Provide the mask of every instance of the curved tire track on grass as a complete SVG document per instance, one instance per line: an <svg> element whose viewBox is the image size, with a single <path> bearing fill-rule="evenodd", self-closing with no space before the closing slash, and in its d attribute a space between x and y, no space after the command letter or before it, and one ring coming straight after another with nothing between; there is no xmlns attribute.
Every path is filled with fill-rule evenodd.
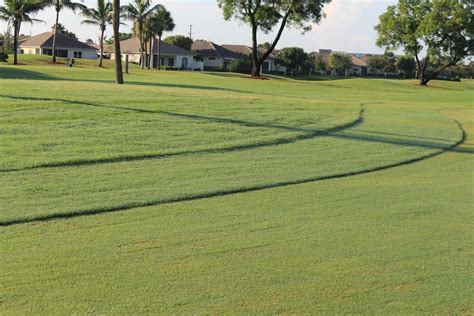
<svg viewBox="0 0 474 316"><path fill-rule="evenodd" d="M69 161L46 163L20 168L14 168L0 169L0 173L8 173L48 168L57 168L81 166L114 163L148 160L162 159L185 155L200 154L215 154L255 149L259 148L283 145L314 138L324 136L358 126L364 122L365 107L361 104L357 118L349 122L330 128L318 130L312 130L299 128L295 128L281 125L269 125L261 123L250 122L232 119L227 119L186 114L179 114L163 111L157 111L134 109L140 112L162 114L183 117L196 120L208 120L226 124L236 124L248 127L260 127L280 129L293 132L295 131L305 133L294 137L279 138L275 140L251 144L245 144L226 147L179 151L175 152L158 154L126 155L107 158L91 159L81 159ZM111 106L99 105L78 101L73 101L58 99L47 99L53 101L58 101L73 104L103 107L109 108ZM112 106L113 109L129 110L134 108L127 108ZM9 97L0 95L2 97Z"/></svg>
<svg viewBox="0 0 474 316"><path fill-rule="evenodd" d="M28 218L0 221L0 226L4 227L30 223L41 222L85 216L116 212L120 212L138 208L162 205L188 201L198 200L251 192L282 187L343 178L351 177L385 170L408 165L426 160L450 151L462 144L466 141L467 135L461 123L457 120L453 119L461 133L461 137L458 141L447 147L422 156L372 168L368 168L356 171L348 172L316 177L312 177L303 179L271 183L227 190L223 190L199 194L195 194L174 198L157 200L139 203L129 203L114 207L85 210L81 210L65 213L55 213L46 215L42 215Z"/></svg>

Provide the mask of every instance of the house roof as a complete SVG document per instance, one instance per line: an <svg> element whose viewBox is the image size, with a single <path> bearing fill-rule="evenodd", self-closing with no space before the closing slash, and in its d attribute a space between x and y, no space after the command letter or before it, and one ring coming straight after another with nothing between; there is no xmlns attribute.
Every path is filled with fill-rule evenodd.
<svg viewBox="0 0 474 316"><path fill-rule="evenodd" d="M192 46L192 51L199 53L199 55L205 58L214 58L235 59L240 59L243 57L238 54L221 46L210 41L195 41Z"/></svg>
<svg viewBox="0 0 474 316"><path fill-rule="evenodd" d="M241 55L250 56L252 53L252 48L248 46L244 45L226 44L225 44L221 46L229 50ZM257 52L261 55L263 55L267 50L259 47ZM279 51L275 50L270 54L269 58L275 58L275 54Z"/></svg>
<svg viewBox="0 0 474 316"><path fill-rule="evenodd" d="M46 32L27 38L20 43L20 46L29 47L42 47L40 48L48 47L52 47L54 32ZM97 49L80 41L57 32L56 41L56 47L61 48L74 49L95 50Z"/></svg>
<svg viewBox="0 0 474 316"><path fill-rule="evenodd" d="M138 38L134 37L120 42L122 54L140 54L140 43ZM195 55L191 52L174 45L161 41L160 53L163 55ZM158 51L158 39L154 38L153 43L152 52L156 54ZM105 52L113 53L114 45L109 45L104 47Z"/></svg>
<svg viewBox="0 0 474 316"><path fill-rule="evenodd" d="M368 65L366 61L362 59L364 57L358 57L354 54L347 54L351 59L351 61L352 65L356 66L367 67Z"/></svg>

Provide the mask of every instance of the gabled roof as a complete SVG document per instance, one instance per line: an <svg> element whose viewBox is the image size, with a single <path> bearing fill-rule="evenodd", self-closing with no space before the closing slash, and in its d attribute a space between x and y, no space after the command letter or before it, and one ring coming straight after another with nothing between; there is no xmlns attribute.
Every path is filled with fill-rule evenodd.
<svg viewBox="0 0 474 316"><path fill-rule="evenodd" d="M140 54L140 43L138 38L134 37L120 42L122 54ZM162 55L195 55L191 52L174 45L161 41L160 51ZM153 43L152 51L155 55L158 51L158 39L154 38ZM113 53L113 45L109 45L111 46L104 47L104 51L107 52Z"/></svg>
<svg viewBox="0 0 474 316"><path fill-rule="evenodd" d="M25 47L36 47L47 48L52 47L54 32L45 32L28 38L22 41L19 45ZM61 48L72 49L76 49L95 50L97 49L93 47L77 40L60 33L57 33L56 38L56 47Z"/></svg>
<svg viewBox="0 0 474 316"><path fill-rule="evenodd" d="M368 67L368 65L366 61L362 59L364 57L359 57L354 54L347 54L351 59L351 64L355 66Z"/></svg>
<svg viewBox="0 0 474 316"><path fill-rule="evenodd" d="M201 57L208 58L214 58L235 59L242 59L242 56L234 52L214 43L210 41L195 41L192 46L192 51L198 53Z"/></svg>
<svg viewBox="0 0 474 316"><path fill-rule="evenodd" d="M252 48L248 46L244 45L225 44L221 46L223 47L238 54L246 56L250 56L252 53ZM267 50L259 47L257 50L258 50L258 54L263 55ZM276 55L277 50L275 50L270 54L269 58L275 58L275 53Z"/></svg>

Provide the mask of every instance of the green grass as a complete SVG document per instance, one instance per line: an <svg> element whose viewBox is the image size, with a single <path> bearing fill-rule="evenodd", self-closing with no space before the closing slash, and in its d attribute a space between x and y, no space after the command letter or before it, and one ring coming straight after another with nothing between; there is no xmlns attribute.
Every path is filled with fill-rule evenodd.
<svg viewBox="0 0 474 316"><path fill-rule="evenodd" d="M20 56L21 67L0 66L0 275L0 312L6 314L123 313L260 313L275 314L330 313L395 314L432 313L469 314L473 312L472 290L473 148L474 118L472 107L474 82L435 82L428 88L417 87L414 81L369 79L297 80L274 78L257 82L240 75L189 72L141 71L133 66L124 86L114 86L110 61L100 70L93 61L79 61L75 68L48 65L46 57Z"/></svg>

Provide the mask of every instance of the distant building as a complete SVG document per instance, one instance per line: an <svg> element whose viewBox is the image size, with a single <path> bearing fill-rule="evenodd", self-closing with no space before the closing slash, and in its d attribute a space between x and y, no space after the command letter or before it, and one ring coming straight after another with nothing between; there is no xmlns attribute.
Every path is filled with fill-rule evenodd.
<svg viewBox="0 0 474 316"><path fill-rule="evenodd" d="M277 62L276 57L278 50L274 50L265 60L262 65L262 73L269 72L281 72L286 73L286 66L279 65ZM250 58L253 51L251 47L244 45L225 44L221 46L240 55ZM263 48L258 48L258 54L263 55L267 50Z"/></svg>
<svg viewBox="0 0 474 316"><path fill-rule="evenodd" d="M331 54L337 53L345 55L349 57L351 62L350 66L345 69L344 72L345 76L354 75L366 75L369 73L369 69L365 55L365 54L348 53L344 52L333 51L330 49L320 49L317 53L313 53L315 57L320 58L328 67L329 63L329 58ZM335 75L335 71L333 69L330 74ZM321 71L324 72L326 71Z"/></svg>
<svg viewBox="0 0 474 316"><path fill-rule="evenodd" d="M174 45L161 41L160 46L160 65L163 66L174 67L178 69L189 70L197 70L195 69L203 70L203 63L195 60L194 61L195 53L186 50ZM140 63L141 59L140 48L140 42L138 38L131 38L120 42L122 56L128 55L131 62ZM158 68L158 39L152 39L152 51L151 68ZM104 53L112 59L115 59L115 55L113 45L109 45L104 48Z"/></svg>
<svg viewBox="0 0 474 316"><path fill-rule="evenodd" d="M56 56L64 58L91 59L97 59L97 49L80 41L57 32L56 39ZM53 32L46 32L35 36L23 38L19 42L19 53L23 54L44 55L52 56Z"/></svg>
<svg viewBox="0 0 474 316"><path fill-rule="evenodd" d="M242 56L221 46L210 41L195 41L192 45L191 50L197 54L196 58L202 60L206 69L211 70L214 68L221 68L230 62L234 60L241 60L245 58Z"/></svg>

